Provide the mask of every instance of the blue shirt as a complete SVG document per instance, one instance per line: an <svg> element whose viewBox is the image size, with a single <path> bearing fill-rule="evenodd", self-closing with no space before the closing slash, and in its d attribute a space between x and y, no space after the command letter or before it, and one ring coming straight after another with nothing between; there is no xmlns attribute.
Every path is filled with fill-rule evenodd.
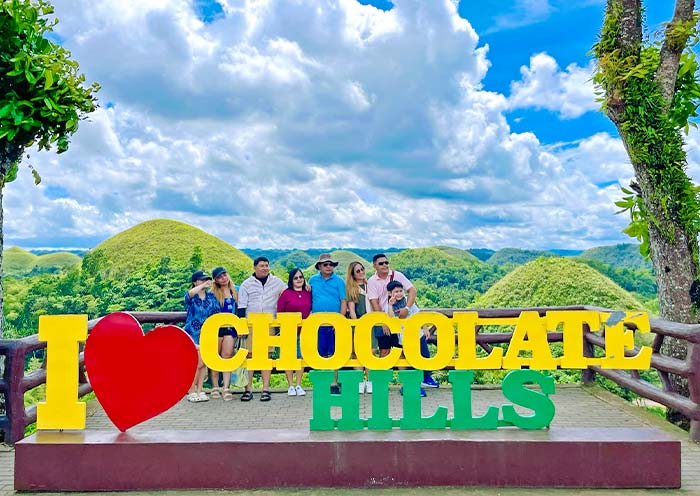
<svg viewBox="0 0 700 496"><path fill-rule="evenodd" d="M214 294L208 291L204 294L206 298L202 299L197 295L191 298L186 290L184 297L184 303L187 314L184 330L191 336L198 346L201 328L205 320L210 316L219 312L220 306Z"/></svg>
<svg viewBox="0 0 700 496"><path fill-rule="evenodd" d="M312 313L325 312L340 312L341 306L341 300L346 299L346 290L344 280L333 273L328 279L324 279L322 275L319 273L309 278L309 284L312 289Z"/></svg>

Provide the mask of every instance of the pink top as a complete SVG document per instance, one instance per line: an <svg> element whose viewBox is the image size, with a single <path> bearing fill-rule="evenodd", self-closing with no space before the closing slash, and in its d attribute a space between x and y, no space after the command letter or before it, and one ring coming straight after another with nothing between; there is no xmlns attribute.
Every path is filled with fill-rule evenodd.
<svg viewBox="0 0 700 496"><path fill-rule="evenodd" d="M277 312L300 312L302 315L302 319L308 317L311 312L312 299L311 298L311 293L305 290L297 291L287 288L281 294L277 302Z"/></svg>
<svg viewBox="0 0 700 496"><path fill-rule="evenodd" d="M386 278L387 279L380 279L376 273L367 280L367 296L369 300L378 299L380 308L384 308L388 303L388 293L386 287L391 280L391 275L393 272L393 280L400 281L406 291L414 286L400 271L390 271Z"/></svg>

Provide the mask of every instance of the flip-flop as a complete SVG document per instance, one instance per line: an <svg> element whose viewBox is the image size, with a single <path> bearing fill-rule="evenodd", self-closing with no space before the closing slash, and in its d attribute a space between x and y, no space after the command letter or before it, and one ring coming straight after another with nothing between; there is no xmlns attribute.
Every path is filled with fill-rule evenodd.
<svg viewBox="0 0 700 496"><path fill-rule="evenodd" d="M253 399L253 395L251 391L245 391L241 397L240 400L244 402L247 402L252 400Z"/></svg>

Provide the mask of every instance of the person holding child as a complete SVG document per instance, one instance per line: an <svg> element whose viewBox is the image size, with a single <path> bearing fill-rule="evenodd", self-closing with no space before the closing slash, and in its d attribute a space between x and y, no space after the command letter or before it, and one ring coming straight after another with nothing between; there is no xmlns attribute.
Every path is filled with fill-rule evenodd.
<svg viewBox="0 0 700 496"><path fill-rule="evenodd" d="M212 286L212 278L203 271L197 271L191 275L191 288L185 292L184 301L186 312L186 319L184 329L193 340L198 349L198 363L194 379L188 393L187 400L191 402L202 402L210 400L202 389L207 369L202 360L199 344L202 325L206 319L220 310L220 306L215 296L209 290Z"/></svg>
<svg viewBox="0 0 700 496"><path fill-rule="evenodd" d="M367 292L373 311L380 312L385 312L388 305L389 297L387 285L396 280L401 284L406 304L401 303L395 314L396 317L403 319L409 317L409 310L414 306L417 293L416 289L407 277L399 271L391 270L389 266L389 260L385 254L380 253L373 256L373 265L376 273L369 278ZM380 351L380 357L387 356L391 347L399 347L398 336L390 334L388 328L383 326L375 326L374 333L377 338ZM438 388L439 384L434 380L430 371L424 371L423 387ZM426 336L421 336L421 356L430 357Z"/></svg>
<svg viewBox="0 0 700 496"><path fill-rule="evenodd" d="M238 293L225 268L223 267L216 267L212 272L214 283L212 291L218 302L220 307L220 312L235 314L238 297ZM210 380L212 385L211 398L216 399L223 397L224 402L233 400L233 395L229 388L231 379L231 372L219 372L214 370L210 370ZM221 357L227 359L233 356L234 348L237 335L236 331L230 327L221 327L218 332L218 352ZM223 390L219 390L219 373L222 376Z"/></svg>
<svg viewBox="0 0 700 496"><path fill-rule="evenodd" d="M295 268L289 271L287 288L281 294L277 303L277 312L300 312L303 319L307 318L311 312L312 304L312 298L303 273L300 268ZM288 396L303 396L307 394L301 385L301 381L304 370L303 368L296 371L287 370L285 372L288 383ZM300 348L300 336L301 326L297 331L297 358L302 359ZM296 382L293 380L296 372Z"/></svg>

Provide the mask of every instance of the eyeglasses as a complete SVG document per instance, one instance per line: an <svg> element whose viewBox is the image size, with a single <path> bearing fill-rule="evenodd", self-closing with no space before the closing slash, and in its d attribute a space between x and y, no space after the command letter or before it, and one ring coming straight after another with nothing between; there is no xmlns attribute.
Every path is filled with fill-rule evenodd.
<svg viewBox="0 0 700 496"><path fill-rule="evenodd" d="M325 262L321 264L324 267L331 267L335 265L331 262Z"/></svg>
<svg viewBox="0 0 700 496"><path fill-rule="evenodd" d="M305 278L301 275L300 275L293 277L293 280L302 280Z"/></svg>
<svg viewBox="0 0 700 496"><path fill-rule="evenodd" d="M357 268L356 268L354 272L357 273L363 272L365 271L364 267L359 267Z"/></svg>
<svg viewBox="0 0 700 496"><path fill-rule="evenodd" d="M389 265L389 261L387 260L383 261L377 262L377 265L381 266L388 265Z"/></svg>

